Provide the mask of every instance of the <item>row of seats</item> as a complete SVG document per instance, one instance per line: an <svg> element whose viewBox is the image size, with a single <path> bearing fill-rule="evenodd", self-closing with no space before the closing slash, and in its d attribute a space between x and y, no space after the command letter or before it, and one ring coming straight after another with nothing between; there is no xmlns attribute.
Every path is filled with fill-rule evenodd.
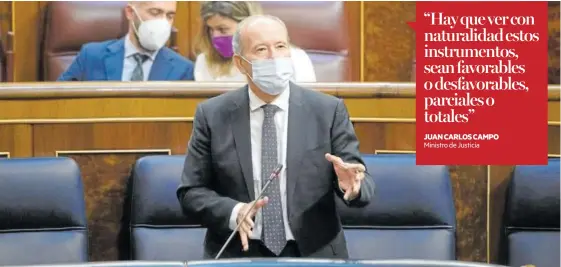
<svg viewBox="0 0 561 267"><path fill-rule="evenodd" d="M128 32L128 24L123 11L129 1L56 1L49 2L44 12L40 30L41 43L37 44L41 54L41 81L55 81L64 70L70 65L82 46L87 43L120 38ZM351 47L351 34L355 31L349 31L349 10L345 9L344 1L303 1L299 2L287 1L262 1L264 12L277 16L285 22L291 34L291 41L306 51L313 62L319 82L334 82L351 81L349 51ZM7 57L2 65L7 67L7 72L12 73L13 58L12 35L10 33L6 53ZM177 29L173 29L169 46L177 51ZM195 20L185 16L176 18L181 25ZM184 55L194 61L196 55L190 54ZM188 40L189 44L195 44L194 40ZM197 11L190 14L198 14Z"/></svg>
<svg viewBox="0 0 561 267"><path fill-rule="evenodd" d="M455 242L456 222L452 188L447 166L415 166L415 155L400 154L396 155L364 155L365 163L375 180L378 190L371 204L361 209L349 209L340 202L338 207L340 212L351 259L375 260L392 259L455 260ZM87 262L87 227L83 191L79 166L70 158L26 158L0 160L0 265ZM196 218L190 218L184 215L176 198L175 191L179 184L185 156L148 156L138 160L135 166L133 176L130 228L131 259L150 261L190 261L202 259L202 246L206 229L201 227ZM559 159L551 159L548 166L519 166L515 170L509 191L505 216L505 262L513 266L532 264L539 266L559 266ZM36 251L31 258L28 251Z"/></svg>
<svg viewBox="0 0 561 267"><path fill-rule="evenodd" d="M76 264L50 265L49 267L188 267L192 266L203 267L273 267L277 266L282 267L500 267L502 266L479 263L450 261L411 260L390 260L368 261L345 261L335 260L331 261L318 259L293 259L287 258L278 260L266 259L258 259L244 260L240 259L234 260L205 261L191 262L183 262L169 261L165 262L159 261L127 261L98 263ZM35 265L27 267L47 267L46 265Z"/></svg>
<svg viewBox="0 0 561 267"><path fill-rule="evenodd" d="M379 189L371 204L363 209L347 208L340 200L338 206L343 222L350 257L354 259L388 259L403 258L451 260L455 259L455 210L448 171L445 166L415 167L415 155L383 156L366 155L364 159ZM180 181L185 156L154 156L142 158L138 161L134 170L132 201L131 230L132 258L144 260L174 260L179 254L193 259L201 256L205 230L198 227L197 218L188 218L184 216L174 193Z"/></svg>

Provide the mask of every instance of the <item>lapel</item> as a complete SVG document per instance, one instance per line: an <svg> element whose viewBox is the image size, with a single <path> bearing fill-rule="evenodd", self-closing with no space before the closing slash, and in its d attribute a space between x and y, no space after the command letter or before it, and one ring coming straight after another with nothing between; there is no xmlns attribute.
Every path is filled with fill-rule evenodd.
<svg viewBox="0 0 561 267"><path fill-rule="evenodd" d="M122 75L124 56L124 39L122 38L111 43L107 46L107 53L104 59L104 63L107 81L122 81Z"/></svg>
<svg viewBox="0 0 561 267"><path fill-rule="evenodd" d="M248 86L246 85L245 87L238 89L233 100L235 104L230 111L230 125L234 137L235 147L249 196L249 200L251 201L255 199L253 176L252 168L251 147L250 124L249 105Z"/></svg>
<svg viewBox="0 0 561 267"><path fill-rule="evenodd" d="M286 169L287 187L287 198L289 203L291 203L293 194L296 186L300 167L301 159L307 147L308 142L306 133L307 123L309 121L308 117L311 113L307 110L307 106L303 104L302 94L304 89L291 82L290 85L289 112L288 117L287 150L287 155L286 159L287 163ZM288 207L293 206L289 204Z"/></svg>
<svg viewBox="0 0 561 267"><path fill-rule="evenodd" d="M172 71L174 67L172 63L173 59L170 55L169 51L164 47L159 51L154 60L149 76L148 81L163 81L168 80L168 76Z"/></svg>

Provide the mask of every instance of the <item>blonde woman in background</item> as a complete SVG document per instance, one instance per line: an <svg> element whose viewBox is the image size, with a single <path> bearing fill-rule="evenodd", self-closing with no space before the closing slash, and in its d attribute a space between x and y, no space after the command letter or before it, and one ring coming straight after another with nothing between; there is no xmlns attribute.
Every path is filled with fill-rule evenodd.
<svg viewBox="0 0 561 267"><path fill-rule="evenodd" d="M255 2L233 1L209 1L207 2L202 2L200 11L202 26L199 34L196 39L195 52L197 55L194 72L195 81L226 81L245 82L247 78L236 69L232 61L233 52L232 41L232 37L236 30L238 23L247 17L264 13L259 4ZM294 71L293 81L298 82L316 82L316 77L313 65L305 51L294 46L291 46L291 58L293 63Z"/></svg>

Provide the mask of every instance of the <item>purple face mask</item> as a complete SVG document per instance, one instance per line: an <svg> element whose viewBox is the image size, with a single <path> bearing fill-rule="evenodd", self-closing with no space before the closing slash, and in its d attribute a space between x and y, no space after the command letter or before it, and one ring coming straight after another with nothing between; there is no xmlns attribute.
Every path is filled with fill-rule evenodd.
<svg viewBox="0 0 561 267"><path fill-rule="evenodd" d="M212 39L212 43L217 52L225 58L231 58L233 55L232 36L219 36L217 37L213 37Z"/></svg>

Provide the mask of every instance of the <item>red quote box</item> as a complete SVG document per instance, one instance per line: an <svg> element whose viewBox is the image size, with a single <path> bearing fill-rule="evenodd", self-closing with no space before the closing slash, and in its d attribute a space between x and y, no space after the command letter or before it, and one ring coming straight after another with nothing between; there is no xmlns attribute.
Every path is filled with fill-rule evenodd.
<svg viewBox="0 0 561 267"><path fill-rule="evenodd" d="M548 153L547 118L548 103L547 82L548 37L547 2L416 2L416 22L409 23L416 32L416 140L417 165L536 165L547 164Z"/></svg>

